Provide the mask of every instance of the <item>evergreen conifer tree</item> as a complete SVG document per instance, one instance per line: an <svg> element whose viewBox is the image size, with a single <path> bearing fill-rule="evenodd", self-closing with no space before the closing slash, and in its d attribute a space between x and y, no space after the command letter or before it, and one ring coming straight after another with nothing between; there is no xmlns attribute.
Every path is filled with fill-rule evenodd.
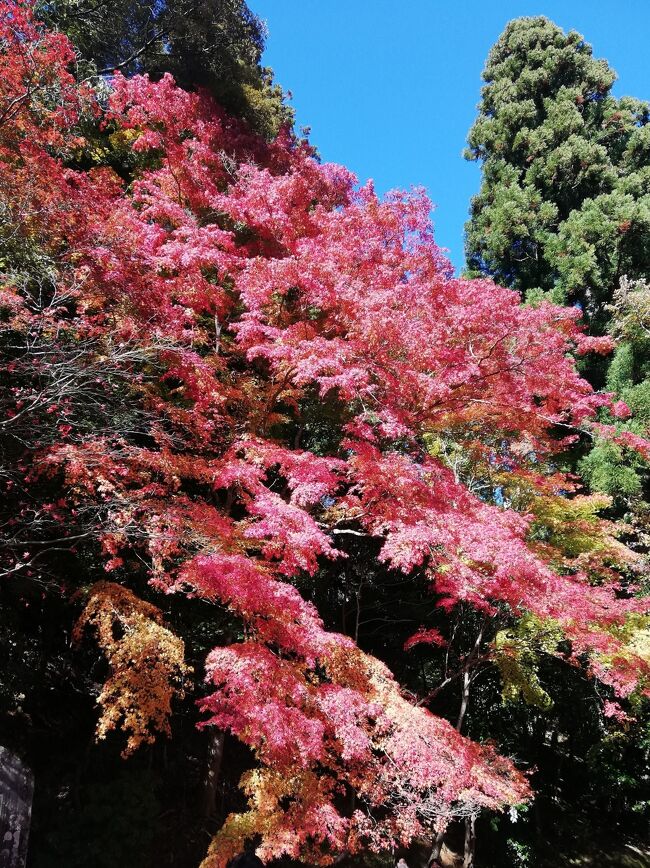
<svg viewBox="0 0 650 868"><path fill-rule="evenodd" d="M489 275L500 284L516 288L529 299L548 292L556 302L581 305L593 330L603 333L611 316L607 306L623 275L635 280L647 274L650 235L650 105L628 97L617 99L610 92L616 76L606 61L594 58L589 44L574 30L567 34L544 16L511 21L489 54L483 76L485 84L477 118L468 136L467 159L482 161L482 184L479 194L472 199L466 246L468 265L471 273Z"/></svg>

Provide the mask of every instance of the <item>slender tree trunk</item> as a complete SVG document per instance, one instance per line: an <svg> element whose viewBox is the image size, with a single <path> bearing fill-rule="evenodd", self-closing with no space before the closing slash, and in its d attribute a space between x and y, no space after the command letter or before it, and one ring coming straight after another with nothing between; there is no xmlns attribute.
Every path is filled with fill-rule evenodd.
<svg viewBox="0 0 650 868"><path fill-rule="evenodd" d="M469 671L465 671L463 675L461 698L461 703L455 729L459 732L461 731L464 720L468 707L470 695L471 679ZM437 833L434 840L430 856L427 865L432 866L439 860L444 840L445 831L444 830ZM467 857L468 828L466 824L465 839L465 857ZM472 850L472 860L468 864L468 868L473 868L473 848ZM472 842L474 837L473 832L473 825L474 821L472 818Z"/></svg>
<svg viewBox="0 0 650 868"><path fill-rule="evenodd" d="M475 838L475 817L465 819L465 842L463 868L473 868L474 864ZM463 673L460 710L455 728L460 734L469 704L472 678L469 665ZM427 866L433 866L439 859L444 841L444 830L436 834ZM481 644L485 626L485 622L480 629L474 644L472 654L477 654Z"/></svg>
<svg viewBox="0 0 650 868"><path fill-rule="evenodd" d="M220 344L221 334L222 328L217 314L214 315L215 337L215 353L219 353L220 348Z"/></svg>
<svg viewBox="0 0 650 868"><path fill-rule="evenodd" d="M475 832L475 827L476 817L473 815L465 819L465 828L464 849L463 868L474 868L474 860L476 839Z"/></svg>
<svg viewBox="0 0 650 868"><path fill-rule="evenodd" d="M469 671L465 671L463 675L462 691L461 696L461 703L457 723L455 728L459 732L461 732L462 727L469 703L470 694L471 678Z"/></svg>
<svg viewBox="0 0 650 868"><path fill-rule="evenodd" d="M463 859L463 868L473 868L474 864L474 859L476 839L475 829L476 815L465 818L464 856ZM470 671L466 670L463 676L463 683L460 710L456 728L460 733L469 704L471 684L471 678ZM475 652L479 649L483 634L483 626L478 634L474 648Z"/></svg>
<svg viewBox="0 0 650 868"><path fill-rule="evenodd" d="M428 862L428 866L433 866L439 859L444 839L444 830L436 834Z"/></svg>
<svg viewBox="0 0 650 868"><path fill-rule="evenodd" d="M206 771L204 779L203 798L203 816L208 819L217 815L217 795L224 748L225 732L215 727L210 727L206 761Z"/></svg>

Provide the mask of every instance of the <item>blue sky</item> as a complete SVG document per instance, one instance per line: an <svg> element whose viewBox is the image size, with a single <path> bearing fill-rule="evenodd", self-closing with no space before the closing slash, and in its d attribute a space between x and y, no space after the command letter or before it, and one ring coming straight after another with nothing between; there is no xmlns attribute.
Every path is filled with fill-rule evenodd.
<svg viewBox="0 0 650 868"><path fill-rule="evenodd" d="M650 31L650 0L475 0L392 0L249 0L250 7L267 23L269 34L264 62L273 68L279 82L292 92L298 125L311 126L311 139L325 160L346 164L363 181L373 177L378 191L423 184L436 206L434 218L438 243L447 248L456 267L463 264L463 229L470 197L479 188L479 167L462 159L466 134L475 116L485 56L509 19L523 15L546 15L565 29L578 29L592 45L596 56L606 58L619 75L614 92L650 99L650 67L647 42Z"/></svg>

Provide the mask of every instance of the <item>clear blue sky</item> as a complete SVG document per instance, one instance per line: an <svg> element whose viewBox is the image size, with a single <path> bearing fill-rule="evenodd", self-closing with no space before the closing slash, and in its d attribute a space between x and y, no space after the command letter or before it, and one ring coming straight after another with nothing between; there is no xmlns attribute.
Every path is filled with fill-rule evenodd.
<svg viewBox="0 0 650 868"><path fill-rule="evenodd" d="M447 248L456 267L463 264L463 228L471 195L479 188L479 168L461 159L466 135L473 120L481 86L480 76L488 50L512 17L544 14L565 29L578 29L592 45L596 56L606 58L619 75L614 92L650 100L650 66L648 43L650 32L650 0L457 0L248 0L250 6L267 24L269 32L264 62L274 69L278 82L291 91L299 125L311 126L311 139L325 160L346 164L362 181L373 178L380 193L395 187L425 186L436 207L434 214L438 244Z"/></svg>

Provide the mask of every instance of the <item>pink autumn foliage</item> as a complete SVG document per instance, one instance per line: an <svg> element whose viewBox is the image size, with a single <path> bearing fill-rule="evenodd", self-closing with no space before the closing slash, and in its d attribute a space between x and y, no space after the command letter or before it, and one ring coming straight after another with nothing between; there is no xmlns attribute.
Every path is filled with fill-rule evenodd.
<svg viewBox="0 0 650 868"><path fill-rule="evenodd" d="M627 419L631 416L631 412L627 404L623 401L619 400L612 405L611 412L614 417L620 419Z"/></svg>
<svg viewBox="0 0 650 868"><path fill-rule="evenodd" d="M618 702L604 701L603 713L606 718L611 718L623 725L633 722L634 718L633 718L625 712Z"/></svg>

